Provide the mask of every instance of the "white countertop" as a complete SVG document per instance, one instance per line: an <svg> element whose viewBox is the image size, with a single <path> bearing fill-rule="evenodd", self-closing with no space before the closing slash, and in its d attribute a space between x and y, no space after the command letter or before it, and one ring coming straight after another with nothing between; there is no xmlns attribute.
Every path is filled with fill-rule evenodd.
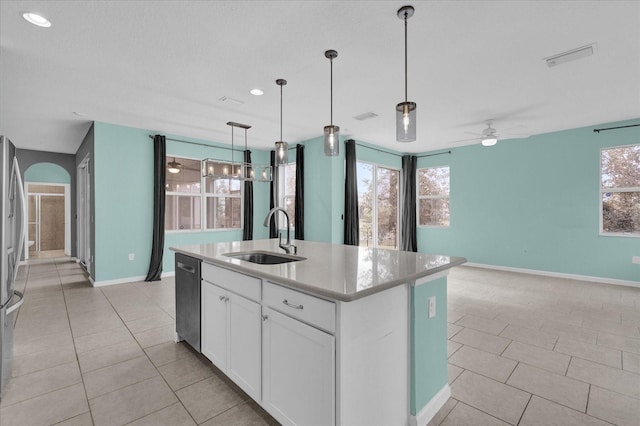
<svg viewBox="0 0 640 426"><path fill-rule="evenodd" d="M297 240L292 243L298 247L297 256L305 257L305 260L273 265L263 265L223 256L227 253L261 250L284 254L283 250L279 248L277 239L265 240L241 241L171 247L173 251L197 258L209 263L299 289L322 296L341 301L352 301L404 283L412 282L420 278L437 273L466 262L465 258L383 249L379 249Z"/></svg>

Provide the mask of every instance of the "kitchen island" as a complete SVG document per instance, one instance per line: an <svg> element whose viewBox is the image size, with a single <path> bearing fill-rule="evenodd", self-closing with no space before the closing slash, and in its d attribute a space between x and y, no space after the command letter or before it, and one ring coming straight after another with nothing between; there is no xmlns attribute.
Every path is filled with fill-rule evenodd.
<svg viewBox="0 0 640 426"><path fill-rule="evenodd" d="M202 261L201 301L201 352L236 383L279 422L292 425L425 425L448 399L446 343L446 276L450 268L466 261L462 258L296 240L297 256L285 255L274 239L170 247L173 251ZM271 252L287 259L278 264L258 264L243 259L258 259L247 255ZM181 284L176 277L176 292Z"/></svg>

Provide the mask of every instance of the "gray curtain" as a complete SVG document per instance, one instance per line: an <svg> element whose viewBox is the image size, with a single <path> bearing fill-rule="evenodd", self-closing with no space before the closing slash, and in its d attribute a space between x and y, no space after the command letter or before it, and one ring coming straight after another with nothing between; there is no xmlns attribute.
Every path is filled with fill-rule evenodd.
<svg viewBox="0 0 640 426"><path fill-rule="evenodd" d="M304 146L300 144L296 144L296 168L295 191L295 240L304 240Z"/></svg>
<svg viewBox="0 0 640 426"><path fill-rule="evenodd" d="M270 153L270 159L272 171L272 180L270 186L270 209L273 209L277 205L276 201L277 193L277 177L278 175L275 163L275 152L273 149ZM269 227L269 238L278 238L278 233L277 226L275 218L276 215L273 215L270 222Z"/></svg>
<svg viewBox="0 0 640 426"><path fill-rule="evenodd" d="M344 217L344 244L349 245L359 245L359 223L358 200L357 184L356 161L356 147L354 139L350 139L345 142L346 169L345 174L345 194Z"/></svg>
<svg viewBox="0 0 640 426"><path fill-rule="evenodd" d="M253 240L253 181L244 181L244 194L243 199L244 203L243 218L244 227L243 228L243 240ZM244 162L250 164L251 164L251 151L247 149L244 153Z"/></svg>
<svg viewBox="0 0 640 426"><path fill-rule="evenodd" d="M148 272L145 281L156 281L161 279L164 242L165 203L166 160L166 140L165 136L159 135L155 135L153 140L154 148L154 187L153 191L154 195L152 242L152 248L150 262Z"/></svg>
<svg viewBox="0 0 640 426"><path fill-rule="evenodd" d="M400 237L400 249L404 251L410 251L417 252L416 208L416 168L417 156L405 155L402 158L402 193L401 197L402 203Z"/></svg>

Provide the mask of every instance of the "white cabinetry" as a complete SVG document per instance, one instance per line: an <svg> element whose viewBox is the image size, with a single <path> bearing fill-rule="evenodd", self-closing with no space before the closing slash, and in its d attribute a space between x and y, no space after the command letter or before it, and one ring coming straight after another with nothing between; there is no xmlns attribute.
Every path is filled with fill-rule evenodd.
<svg viewBox="0 0 640 426"><path fill-rule="evenodd" d="M263 407L281 423L287 425L335 425L335 337L280 313L268 307L263 307Z"/></svg>
<svg viewBox="0 0 640 426"><path fill-rule="evenodd" d="M205 274L205 267L203 267L202 298L202 353L208 358L241 388L256 401L261 400L261 307L259 303L250 300L211 282L220 282L218 274L212 274L213 270L209 269L209 274ZM257 291L258 296L260 280L234 273L240 280L244 279L249 282L257 280ZM238 279L226 283L231 288Z"/></svg>

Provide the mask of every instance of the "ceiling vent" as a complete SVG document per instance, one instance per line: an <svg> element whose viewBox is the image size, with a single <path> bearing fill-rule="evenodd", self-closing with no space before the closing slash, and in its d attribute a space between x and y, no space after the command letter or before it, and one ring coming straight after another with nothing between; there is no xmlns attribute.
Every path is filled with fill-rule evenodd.
<svg viewBox="0 0 640 426"><path fill-rule="evenodd" d="M378 117L378 115L372 112L368 112L355 116L356 117L352 117L357 120L362 121L376 117Z"/></svg>
<svg viewBox="0 0 640 426"><path fill-rule="evenodd" d="M549 57L544 59L548 67L553 67L572 61L591 56L596 52L596 45L594 44L581 47L562 53Z"/></svg>
<svg viewBox="0 0 640 426"><path fill-rule="evenodd" d="M244 102L240 100L225 96L223 96L217 100L223 102L230 104L239 106L244 104Z"/></svg>

